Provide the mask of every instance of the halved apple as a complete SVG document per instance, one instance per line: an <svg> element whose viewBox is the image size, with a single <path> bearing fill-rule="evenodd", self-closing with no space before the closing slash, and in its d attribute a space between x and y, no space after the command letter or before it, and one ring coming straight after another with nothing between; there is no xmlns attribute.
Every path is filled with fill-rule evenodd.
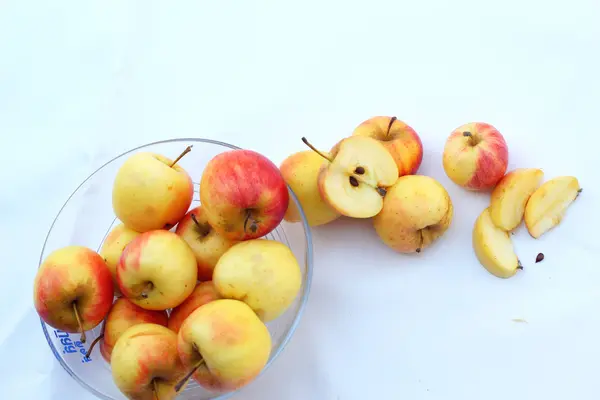
<svg viewBox="0 0 600 400"><path fill-rule="evenodd" d="M477 219L475 223L472 235L472 242L475 253L479 261L486 270L497 277L504 278L512 277L522 267L515 252L509 233L497 227L493 222L491 218L489 208L486 208Z"/></svg>
<svg viewBox="0 0 600 400"><path fill-rule="evenodd" d="M524 216L526 226L531 236L536 239L560 223L568 207L578 196L582 190L577 179L571 176L562 176L551 179L543 184L532 194L527 203Z"/></svg>
<svg viewBox="0 0 600 400"><path fill-rule="evenodd" d="M386 188L393 185L398 178L398 168L394 159L383 145L378 141L370 137L358 136L353 136L344 139L337 143L329 153L323 153L317 150L303 138L303 142L327 159L330 162L322 166L318 178L318 184L321 195L328 204L342 215L355 218L371 218L380 212L383 206L383 197L386 193Z"/></svg>
<svg viewBox="0 0 600 400"><path fill-rule="evenodd" d="M526 205L529 198L534 192L540 184L544 175L542 170L533 168L520 168L512 171L505 175L494 189L491 195L490 214L492 220L497 227L506 231L510 231L516 228L522 221Z"/></svg>

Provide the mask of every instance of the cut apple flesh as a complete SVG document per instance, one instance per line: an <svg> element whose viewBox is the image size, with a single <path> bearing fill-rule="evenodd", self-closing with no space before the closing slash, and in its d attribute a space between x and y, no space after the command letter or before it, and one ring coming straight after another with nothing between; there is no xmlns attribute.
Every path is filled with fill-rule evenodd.
<svg viewBox="0 0 600 400"><path fill-rule="evenodd" d="M475 224L473 232L473 244L474 250L479 261L489 272L498 277L504 278L508 278L514 275L520 266L519 261L514 251L513 245L509 235L507 232L495 226L491 219L489 209L485 209L478 218Z"/></svg>
<svg viewBox="0 0 600 400"><path fill-rule="evenodd" d="M518 227L522 220L527 202L529 198L539 185L543 177L543 172L539 169L527 168L513 170L503 177L494 190L491 196L490 213L492 220L497 227L506 231L510 231Z"/></svg>
<svg viewBox="0 0 600 400"><path fill-rule="evenodd" d="M555 178L541 185L530 197L525 209L525 222L529 232L532 237L537 238L560 223L568 207L577 197L581 190L578 181L575 177L564 176Z"/></svg>
<svg viewBox="0 0 600 400"><path fill-rule="evenodd" d="M368 137L354 136L341 141L332 152L332 162L321 172L320 183L320 189L326 201L341 214L347 216L355 218L369 218L379 213L383 205L382 194L386 193L382 189L394 184L398 177L398 168L393 158L384 146L375 139Z"/></svg>

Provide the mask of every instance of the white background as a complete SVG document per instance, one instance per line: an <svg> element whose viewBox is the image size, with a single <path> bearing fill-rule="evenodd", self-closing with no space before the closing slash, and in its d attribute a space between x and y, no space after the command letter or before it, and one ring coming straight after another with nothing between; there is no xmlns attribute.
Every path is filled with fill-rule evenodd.
<svg viewBox="0 0 600 400"><path fill-rule="evenodd" d="M447 188L455 205L455 218L446 236L419 256L397 255L381 244L368 221L341 220L314 231L315 261L314 283L306 313L292 342L274 366L235 399L348 400L372 398L399 399L597 399L600 395L600 264L598 260L598 169L600 86L600 3L596 0L557 2L527 0L320 1L48 1L0 0L0 217L0 386L3 399L91 399L53 360L32 307L32 285L41 246L53 217L72 190L101 163L133 146L160 139L192 136L218 139L262 152L278 163L292 152L304 149L299 137L306 136L326 149L372 115L394 115L412 125L421 136L426 153L419 173L434 176ZM452 129L473 119L493 123L504 135L510 148L509 167L542 167L547 177L577 175L584 190L560 226L536 242L521 228L513 240L526 271L509 280L495 279L478 264L471 249L471 227L489 197L465 192L447 179L440 163L445 140ZM545 252L545 262L533 264L537 252Z"/></svg>

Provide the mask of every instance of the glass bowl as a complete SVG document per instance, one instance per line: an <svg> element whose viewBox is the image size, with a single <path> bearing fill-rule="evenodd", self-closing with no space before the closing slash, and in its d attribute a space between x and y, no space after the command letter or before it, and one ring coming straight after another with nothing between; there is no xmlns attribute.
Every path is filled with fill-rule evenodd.
<svg viewBox="0 0 600 400"><path fill-rule="evenodd" d="M203 171L207 163L218 154L238 147L209 139L186 138L161 141L141 146L119 155L102 166L81 183L63 205L51 226L41 252L40 263L55 249L69 245L82 245L99 251L109 231L118 223L112 209L112 184L118 170L124 161L135 152L148 151L162 154L173 159L179 155L188 145L193 145L192 151L178 162L190 175L194 183L194 200L191 207L196 207L199 203L198 185ZM102 324L87 333L87 340L85 344L80 343L80 334L69 334L53 328L42 321L42 330L53 353L60 364L79 384L101 399L114 400L126 399L113 382L110 365L104 361L96 345L89 358L85 358L89 345L101 334ZM282 351L293 335L301 317L309 295L313 269L312 243L310 229L299 202L289 186L290 197L296 204L302 218L301 223L289 223L284 221L265 238L285 243L292 250L300 265L303 279L300 291L294 302L282 316L266 324L271 334L273 346L270 358L263 372L270 366ZM218 394L207 392L192 379L176 399L226 399L234 393Z"/></svg>

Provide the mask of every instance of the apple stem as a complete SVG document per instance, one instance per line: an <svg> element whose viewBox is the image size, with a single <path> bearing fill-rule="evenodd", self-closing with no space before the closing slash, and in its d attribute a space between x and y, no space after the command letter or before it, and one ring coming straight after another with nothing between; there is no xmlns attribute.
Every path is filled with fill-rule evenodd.
<svg viewBox="0 0 600 400"><path fill-rule="evenodd" d="M86 341L86 337L85 332L82 325L81 321L77 308L76 302L73 302L72 306L74 311L77 322L79 326L80 332L81 330L81 335L80 339L81 343L85 343Z"/></svg>
<svg viewBox="0 0 600 400"><path fill-rule="evenodd" d="M200 232L203 237L208 235L210 233L210 229L207 228L206 225L201 225L198 221L196 217L192 212L190 215L190 216L193 221L197 227L200 231Z"/></svg>
<svg viewBox="0 0 600 400"><path fill-rule="evenodd" d="M193 367L191 371L187 374L176 384L175 389L176 393L177 391L178 393L185 384L197 370L200 367L205 364L205 360L203 359L202 359Z"/></svg>
<svg viewBox="0 0 600 400"><path fill-rule="evenodd" d="M246 217L244 223L244 232L247 232L247 227L248 221L251 221L250 228L250 232L254 233L258 230L257 222L251 215L251 210L246 210Z"/></svg>
<svg viewBox="0 0 600 400"><path fill-rule="evenodd" d="M518 264L517 269L522 270L523 270L523 267L520 260L518 260Z"/></svg>
<svg viewBox="0 0 600 400"><path fill-rule="evenodd" d="M101 334L92 342L85 356L87 358L89 358L95 346L104 336L104 334Z"/></svg>
<svg viewBox="0 0 600 400"><path fill-rule="evenodd" d="M391 118L388 125L387 129L386 136L389 135L390 130L393 124L397 119L395 116L393 117L391 117Z"/></svg>
<svg viewBox="0 0 600 400"><path fill-rule="evenodd" d="M333 162L332 159L317 149L311 144L308 141L305 137L302 137L302 139L303 143L309 147L312 150L330 162Z"/></svg>
<svg viewBox="0 0 600 400"><path fill-rule="evenodd" d="M420 237L420 242L418 247L415 251L417 252L415 253L420 253L422 249L423 241L423 235L422 230L419 231Z"/></svg>
<svg viewBox="0 0 600 400"><path fill-rule="evenodd" d="M146 286L140 295L141 298L146 299L148 298L148 292L152 290L154 287L153 283L152 282L148 282Z"/></svg>
<svg viewBox="0 0 600 400"><path fill-rule="evenodd" d="M185 150L172 162L170 166L171 168L183 157L192 150L193 145L189 145L191 146L187 146Z"/></svg>
<svg viewBox="0 0 600 400"><path fill-rule="evenodd" d="M156 380L157 379L153 379L153 388L154 396L156 400L160 400L158 390L158 384Z"/></svg>

